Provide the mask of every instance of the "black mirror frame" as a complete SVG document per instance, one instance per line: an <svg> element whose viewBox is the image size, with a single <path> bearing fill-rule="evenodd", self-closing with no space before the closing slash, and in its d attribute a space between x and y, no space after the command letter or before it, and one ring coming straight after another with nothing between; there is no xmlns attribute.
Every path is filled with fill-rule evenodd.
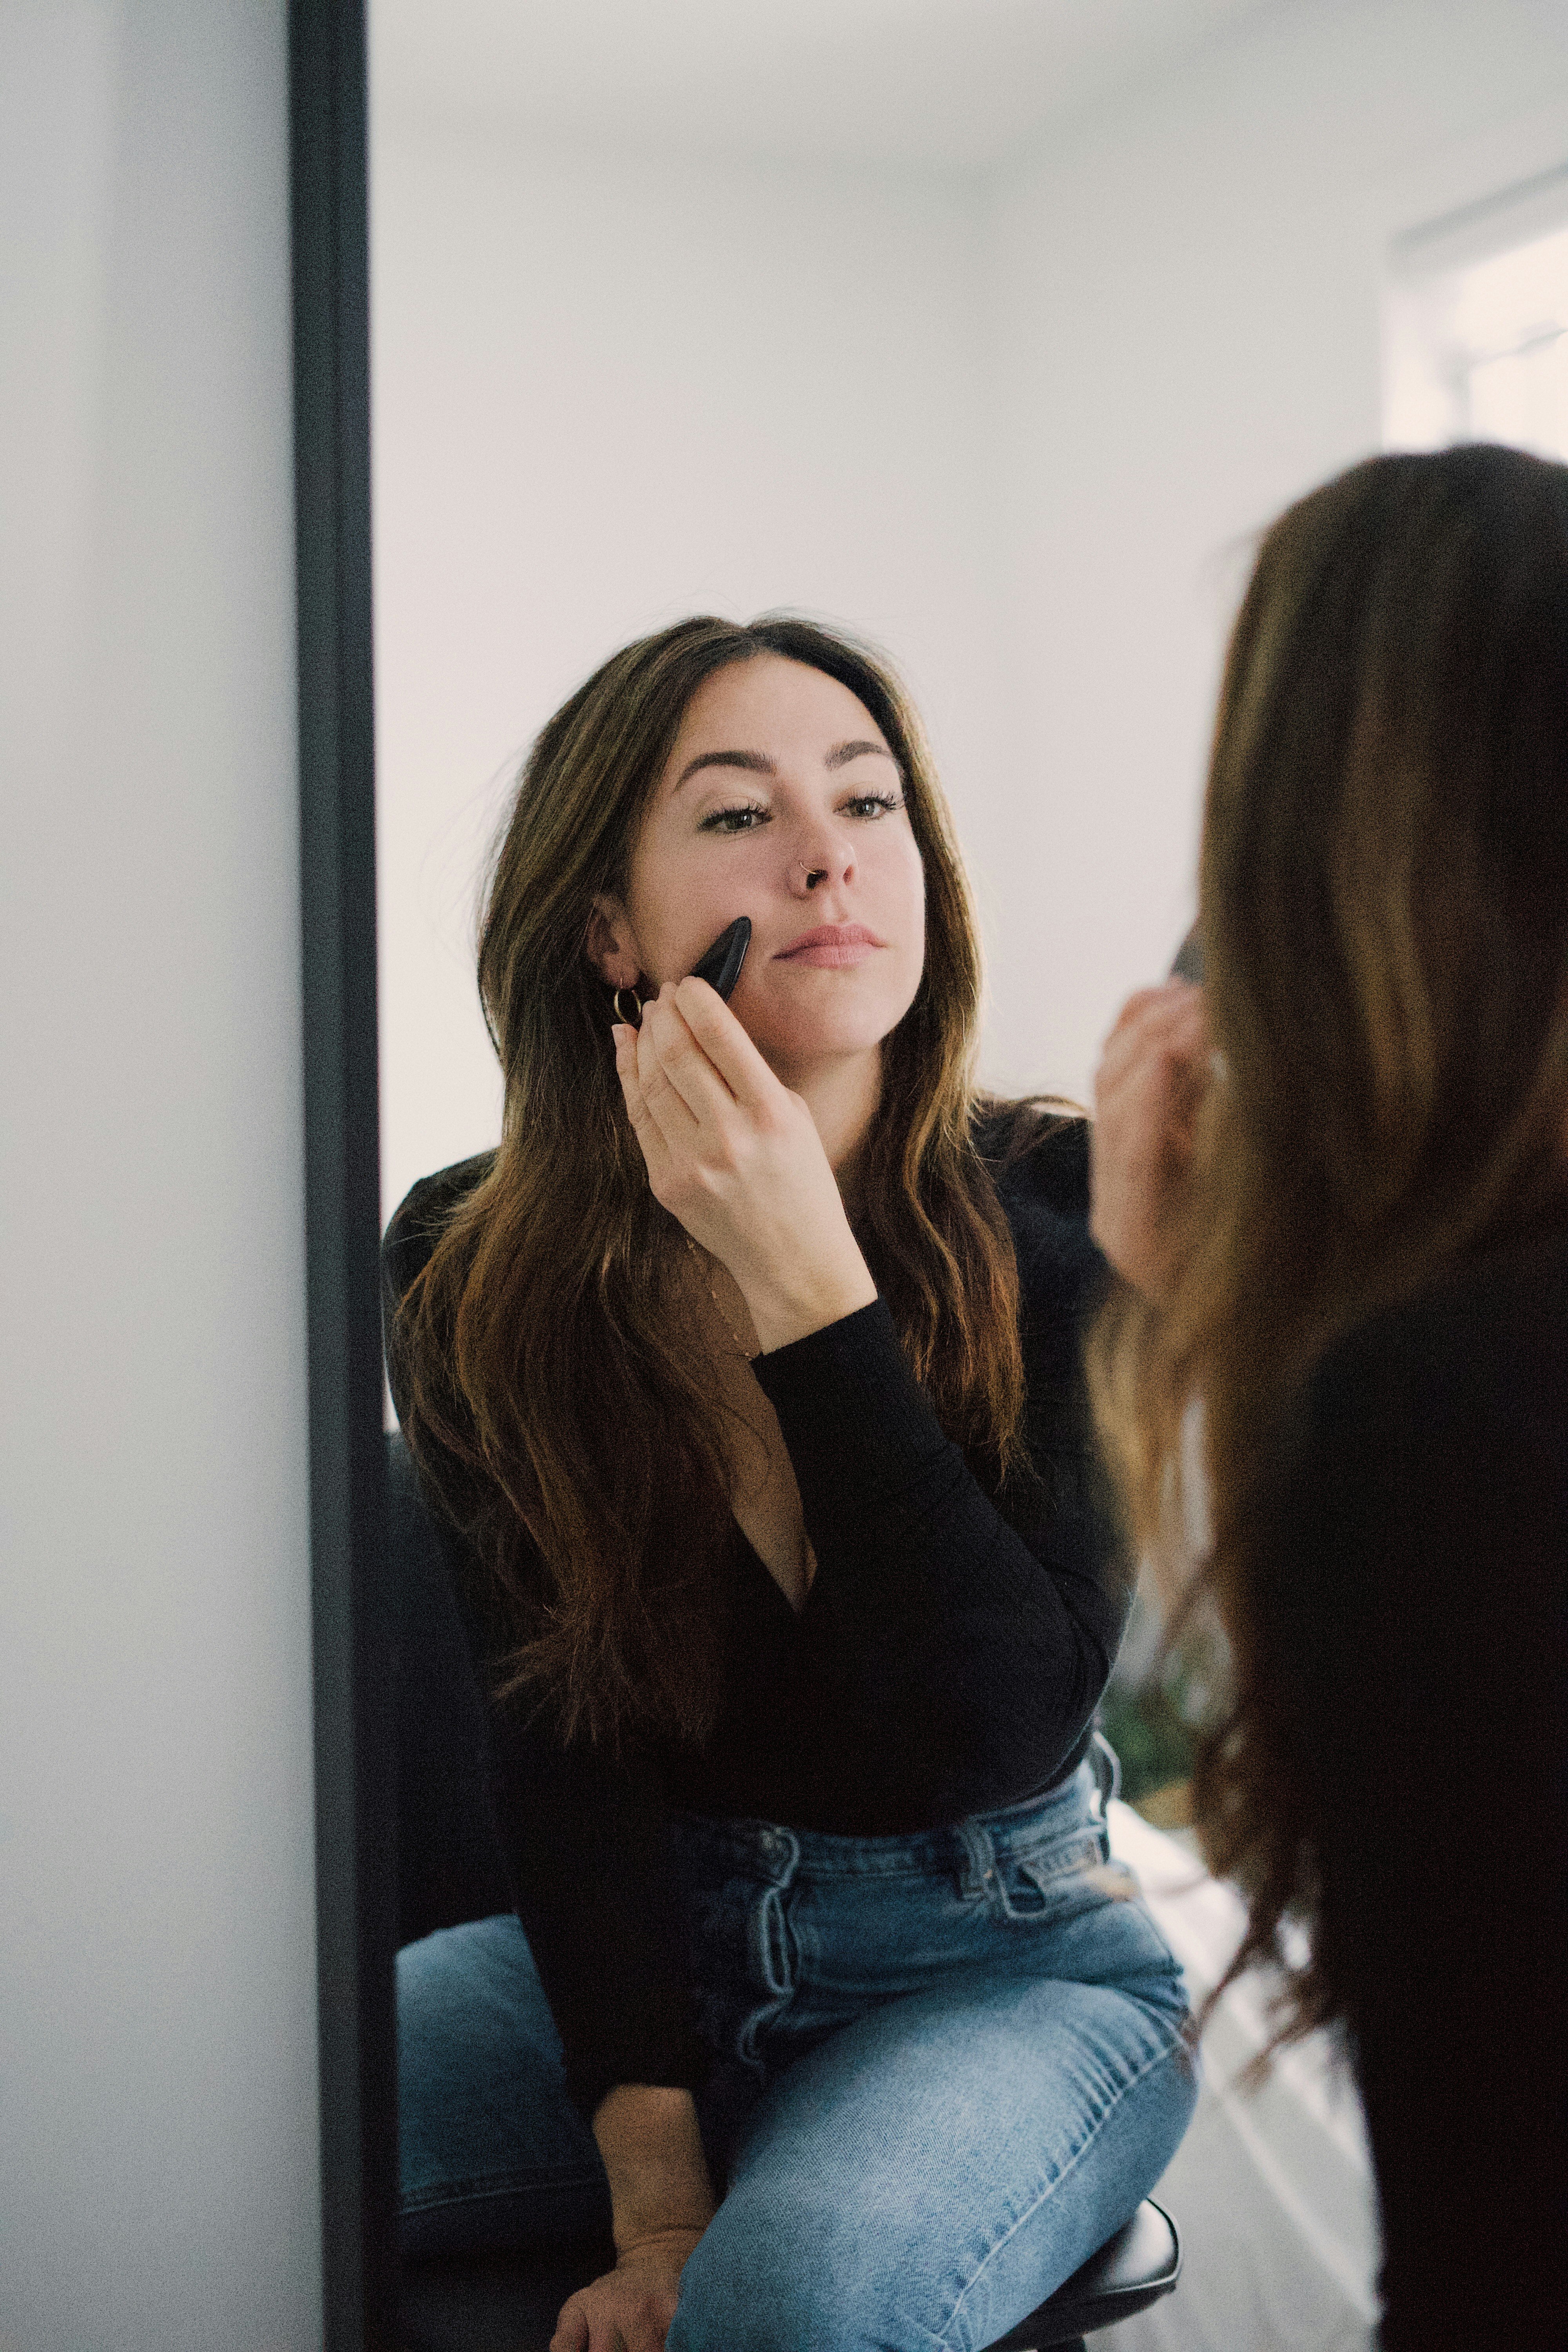
<svg viewBox="0 0 1568 2352"><path fill-rule="evenodd" d="M289 0L306 1230L324 2352L389 2352L397 2341L395 1671L383 1570L385 1519L378 1244L380 1238L369 394L369 289L364 0Z"/></svg>

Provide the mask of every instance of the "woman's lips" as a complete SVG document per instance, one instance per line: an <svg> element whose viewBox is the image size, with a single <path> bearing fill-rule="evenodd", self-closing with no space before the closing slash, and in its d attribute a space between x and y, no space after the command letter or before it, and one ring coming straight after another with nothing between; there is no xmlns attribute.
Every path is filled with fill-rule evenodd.
<svg viewBox="0 0 1568 2352"><path fill-rule="evenodd" d="M841 968L860 963L881 948L883 943L863 925L855 924L819 927L800 936L789 948L779 951L775 959L826 968Z"/></svg>

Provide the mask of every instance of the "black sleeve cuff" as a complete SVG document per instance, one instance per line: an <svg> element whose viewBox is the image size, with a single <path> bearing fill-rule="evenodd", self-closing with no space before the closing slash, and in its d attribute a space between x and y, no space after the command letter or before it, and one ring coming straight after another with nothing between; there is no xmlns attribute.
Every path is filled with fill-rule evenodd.
<svg viewBox="0 0 1568 2352"><path fill-rule="evenodd" d="M906 1487L911 1475L929 1471L953 1452L931 1404L907 1364L888 1305L879 1298L817 1331L754 1360L753 1370L777 1414L798 1477L808 1476L814 1457L834 1474L851 1468L863 1493L897 1491Z"/></svg>

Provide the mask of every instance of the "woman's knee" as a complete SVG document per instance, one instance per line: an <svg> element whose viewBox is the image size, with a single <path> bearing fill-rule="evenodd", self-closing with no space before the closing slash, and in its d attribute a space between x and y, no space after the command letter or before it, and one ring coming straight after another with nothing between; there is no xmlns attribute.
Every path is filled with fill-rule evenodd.
<svg viewBox="0 0 1568 2352"><path fill-rule="evenodd" d="M399 1951L396 1963L396 1996L400 2061L403 2067L482 2069L495 2053L526 2048L559 2067L560 2041L524 1932L513 1915L503 1915L434 1933Z"/></svg>
<svg viewBox="0 0 1568 2352"><path fill-rule="evenodd" d="M688 2266L668 2352L922 2352L935 2342L974 2352L1031 2310L1129 2217L1163 2172L1184 2133L1197 2092L1193 2052L1161 2008L1154 2011L1094 2116L1024 2145L998 2114L995 2130L952 2134L945 2174L930 2133L903 2147L896 2132L877 2155L862 2135L851 2161L841 2134L832 2146L813 2137L753 2143L753 2149ZM1110 2005L1118 2018L1139 2006L1118 2000Z"/></svg>
<svg viewBox="0 0 1568 2352"><path fill-rule="evenodd" d="M591 2134L567 2099L559 2041L521 1927L510 1915L437 1933L399 1952L397 1969L400 2166L405 2200L432 2203L510 2193L524 2183L587 2199L595 2227L607 2221L602 2167Z"/></svg>
<svg viewBox="0 0 1568 2352"><path fill-rule="evenodd" d="M742 2343L752 2352L913 2352L941 2339L953 2298L947 2294L942 2311L914 2307L927 2301L924 2261L931 2250L901 2242L893 2216L879 2215L871 2204L826 2185L816 2195L796 2188L766 2196L731 2191L686 2267L679 2310L668 2339L668 2352L731 2352Z"/></svg>

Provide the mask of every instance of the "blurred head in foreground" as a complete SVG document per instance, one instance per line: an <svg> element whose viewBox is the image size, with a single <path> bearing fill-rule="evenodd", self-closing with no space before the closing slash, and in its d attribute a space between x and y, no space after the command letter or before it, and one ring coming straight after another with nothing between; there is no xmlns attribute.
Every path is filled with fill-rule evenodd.
<svg viewBox="0 0 1568 2352"><path fill-rule="evenodd" d="M1364 1316L1568 1211L1568 467L1497 446L1473 446L1362 463L1291 507L1265 536L1231 642L1220 700L1205 813L1199 910L1215 1074L1202 1104L1171 1286L1157 1306L1123 1288L1110 1302L1089 1351L1097 1412L1135 1531L1177 1605L1212 1601L1229 1643L1228 1699L1200 1758L1194 1796L1211 1864L1248 1889L1254 1926L1245 1957L1270 1948L1286 1909L1311 1912L1310 1864L1285 1732L1284 1671L1270 1633L1268 1540L1260 1485L1282 1415L1324 1348ZM1181 1424L1200 1398L1211 1549L1194 1580L1182 1561ZM1297 1980L1299 2024L1333 2006L1310 1969Z"/></svg>

